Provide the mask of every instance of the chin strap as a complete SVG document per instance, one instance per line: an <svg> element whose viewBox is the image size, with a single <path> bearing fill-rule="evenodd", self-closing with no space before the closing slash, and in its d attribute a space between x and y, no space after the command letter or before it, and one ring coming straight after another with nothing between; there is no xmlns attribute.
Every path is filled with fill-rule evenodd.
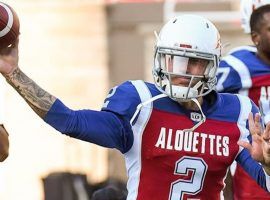
<svg viewBox="0 0 270 200"><path fill-rule="evenodd" d="M168 97L167 95L162 93L162 94L157 95L146 101L141 103L137 106L136 110L130 121L131 126L132 125L134 121L143 107L152 102L156 100L161 98ZM186 132L190 132L190 131L192 132L197 128L203 123L206 121L206 117L203 112L201 106L199 102L199 101L195 98L190 99L197 105L200 111L202 116L202 120L200 121L191 128L189 129L185 129L182 131Z"/></svg>
<svg viewBox="0 0 270 200"><path fill-rule="evenodd" d="M189 129L184 129L183 132L192 132L202 124L206 121L206 117L203 112L201 106L199 102L199 101L195 98L190 99L197 105L201 113L202 117L202 119L196 124L191 128Z"/></svg>
<svg viewBox="0 0 270 200"><path fill-rule="evenodd" d="M160 94L151 98L148 100L139 104L137 107L135 112L130 121L130 124L133 124L134 121L137 116L143 107L152 102L158 99L162 98L167 97L167 95L162 93L163 94Z"/></svg>

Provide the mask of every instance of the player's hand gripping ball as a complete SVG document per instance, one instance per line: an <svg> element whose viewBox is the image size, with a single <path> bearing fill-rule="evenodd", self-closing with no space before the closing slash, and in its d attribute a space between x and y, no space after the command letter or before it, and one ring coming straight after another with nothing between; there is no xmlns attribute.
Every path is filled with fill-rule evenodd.
<svg viewBox="0 0 270 200"><path fill-rule="evenodd" d="M15 11L8 5L2 2L0 2L0 49L3 49L8 47L15 43L18 37L20 32L19 33L20 26L19 19Z"/></svg>

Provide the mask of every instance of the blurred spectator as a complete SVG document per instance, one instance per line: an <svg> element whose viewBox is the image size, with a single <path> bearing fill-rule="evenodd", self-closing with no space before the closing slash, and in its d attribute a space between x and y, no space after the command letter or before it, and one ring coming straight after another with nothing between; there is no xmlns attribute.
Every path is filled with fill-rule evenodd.
<svg viewBox="0 0 270 200"><path fill-rule="evenodd" d="M119 188L118 188L114 185L110 185L98 190L93 193L91 200L125 200L127 196L127 195L126 191L124 191Z"/></svg>
<svg viewBox="0 0 270 200"><path fill-rule="evenodd" d="M109 179L105 181L92 186L93 190L94 189L91 200L125 200L127 196L127 192L126 185L125 183L119 180L113 179Z"/></svg>

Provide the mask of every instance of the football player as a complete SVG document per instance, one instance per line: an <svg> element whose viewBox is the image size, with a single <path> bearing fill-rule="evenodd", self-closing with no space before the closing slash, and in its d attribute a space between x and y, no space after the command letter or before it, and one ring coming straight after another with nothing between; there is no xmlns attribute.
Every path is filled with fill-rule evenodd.
<svg viewBox="0 0 270 200"><path fill-rule="evenodd" d="M116 148L124 155L128 174L128 200L163 200L198 199L217 200L221 198L224 181L228 169L234 159L267 191L270 191L270 125L263 131L257 106L247 97L230 94L220 94L215 91L217 66L219 62L221 48L220 35L215 26L208 20L202 17L194 15L183 15L172 19L163 26L159 35L156 34L157 40L155 51L153 70L154 84L145 82L141 80L129 81L113 88L105 100L102 111L86 110L73 110L64 105L62 101L41 88L18 67L18 46L16 45L9 54L0 56L0 71L5 77L9 84L15 88L37 114L46 122L64 134L109 148ZM247 140L250 136L253 140L252 144Z"/></svg>
<svg viewBox="0 0 270 200"><path fill-rule="evenodd" d="M221 60L218 72L218 77L217 90L220 92L238 93L249 97L259 106L260 106L265 125L270 121L270 0L244 0L241 2L242 20L242 26L244 29L245 33L250 33L254 45L237 47ZM256 182L243 169L239 164L235 166L236 162L232 167L233 196L234 200L259 200L270 199L270 195L259 187Z"/></svg>

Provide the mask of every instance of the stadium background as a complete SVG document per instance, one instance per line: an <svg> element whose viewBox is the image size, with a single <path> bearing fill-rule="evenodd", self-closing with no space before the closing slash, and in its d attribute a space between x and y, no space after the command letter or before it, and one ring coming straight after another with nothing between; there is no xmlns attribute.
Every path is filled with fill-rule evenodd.
<svg viewBox="0 0 270 200"><path fill-rule="evenodd" d="M153 50L155 39L153 31L158 30L163 22L174 10L180 13L195 13L206 16L216 24L221 33L222 41L225 46L223 54L233 47L243 44L250 44L249 35L244 35L240 25L239 0L177 0L175 6L156 0L44 0L6 0L16 11L20 18L21 24L20 49L20 67L45 89L60 98L69 106L75 109L83 108L100 109L110 87L129 79L139 79L152 80L151 73ZM96 183L111 177L115 177L122 180L126 180L125 171L121 155L117 152L63 136L47 125L32 111L15 91L2 80L5 88L5 121L6 127L10 134L10 156L4 163L0 163L0 200L40 200L44 199L42 179L52 172L63 171L86 174L89 182Z"/></svg>

